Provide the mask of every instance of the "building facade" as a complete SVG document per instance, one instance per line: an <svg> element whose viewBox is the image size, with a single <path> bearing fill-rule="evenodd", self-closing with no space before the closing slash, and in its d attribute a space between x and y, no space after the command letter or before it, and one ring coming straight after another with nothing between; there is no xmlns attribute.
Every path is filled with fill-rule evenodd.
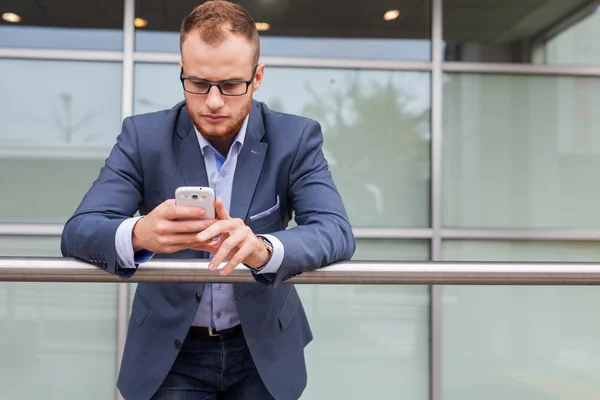
<svg viewBox="0 0 600 400"><path fill-rule="evenodd" d="M355 260L448 261L599 261L600 217L596 177L600 177L600 111L600 68L600 4L585 0L421 0L377 1L354 7L343 1L245 0L241 2L261 24L261 60L266 66L264 84L254 96L274 109L317 119L323 127L326 155L359 240ZM69 0L30 2L7 0L0 5L0 179L0 256L60 256L60 230L100 171L126 116L169 108L183 99L178 63L179 22L199 1L115 0L94 3ZM590 309L600 298L600 290L594 287L541 287L301 285L299 289L316 337L307 350L309 384L303 399L403 398L444 400L525 398L535 400L562 398L597 398L600 394L600 324ZM0 283L0 383L7 398L109 399L116 396L114 385L134 284Z"/></svg>

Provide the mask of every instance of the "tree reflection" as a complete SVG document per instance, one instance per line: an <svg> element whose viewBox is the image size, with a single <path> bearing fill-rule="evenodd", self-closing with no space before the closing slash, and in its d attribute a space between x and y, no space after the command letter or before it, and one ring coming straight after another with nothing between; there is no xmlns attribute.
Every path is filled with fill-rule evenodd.
<svg viewBox="0 0 600 400"><path fill-rule="evenodd" d="M58 101L53 102L53 108L51 116L51 121L58 129L62 135L65 143L70 144L73 142L77 132L82 131L91 121L94 117L94 111L87 111L84 115L77 119L74 118L73 105L74 96L68 92L61 92L58 96ZM38 116L33 116L32 119L42 124L48 124L49 121L42 117ZM89 135L81 141L85 143L94 138L95 135Z"/></svg>
<svg viewBox="0 0 600 400"><path fill-rule="evenodd" d="M429 198L430 140L430 104L422 104L419 110L415 110L416 93L410 93L409 89L394 81L396 73L390 72L387 82L363 79L367 75L360 72L348 73L342 82L331 80L326 92L310 83L304 86L311 99L304 104L301 115L317 120L321 123L324 134L324 150L334 177L354 226L422 226L428 224L429 205L422 201ZM283 112L282 103L274 98L273 108ZM429 90L427 85L411 85L417 90Z"/></svg>

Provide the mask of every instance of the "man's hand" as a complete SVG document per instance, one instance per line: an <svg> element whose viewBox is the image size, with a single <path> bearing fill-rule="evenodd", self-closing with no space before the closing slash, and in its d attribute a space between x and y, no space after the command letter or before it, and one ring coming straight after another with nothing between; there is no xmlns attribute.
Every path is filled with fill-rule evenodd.
<svg viewBox="0 0 600 400"><path fill-rule="evenodd" d="M180 219L196 219L204 216L205 211L202 207L181 206L177 206L174 199L169 199L158 206L148 214L139 220L134 227L133 232L132 240L134 251L138 251L144 249L156 253L171 253L201 245L198 241L197 234L203 231L209 226L217 221L216 219L204 220L177 220Z"/></svg>
<svg viewBox="0 0 600 400"><path fill-rule="evenodd" d="M241 219L231 219L221 200L217 199L215 202L216 215L218 220L203 231L197 235L197 242L208 242L215 238L219 238L219 240L204 245L196 246L195 249L207 251L215 255L208 268L214 271L225 259L229 260L227 264L221 269L220 273L223 277L228 274L242 262L252 268L260 268L269 260L269 252L263 243Z"/></svg>

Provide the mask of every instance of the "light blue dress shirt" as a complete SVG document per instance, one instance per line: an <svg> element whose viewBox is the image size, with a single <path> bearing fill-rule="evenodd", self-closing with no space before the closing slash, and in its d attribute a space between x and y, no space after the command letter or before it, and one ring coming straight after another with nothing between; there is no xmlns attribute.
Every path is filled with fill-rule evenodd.
<svg viewBox="0 0 600 400"><path fill-rule="evenodd" d="M245 139L248 121L247 116L227 156L222 155L195 129L204 160L210 187L215 191L215 195L222 200L228 212L230 208L233 180L238 156ZM205 284L201 301L192 325L207 327L212 326L218 330L226 329L240 324L234 298L232 284ZM132 235L134 225L141 217L127 219L121 223L116 233L115 242L118 261L121 268L135 268L135 264L142 264L149 261L155 254L144 250L133 254ZM284 257L284 249L280 240L271 235L261 235L270 241L273 246L273 255L265 267L254 273L276 273L280 267Z"/></svg>

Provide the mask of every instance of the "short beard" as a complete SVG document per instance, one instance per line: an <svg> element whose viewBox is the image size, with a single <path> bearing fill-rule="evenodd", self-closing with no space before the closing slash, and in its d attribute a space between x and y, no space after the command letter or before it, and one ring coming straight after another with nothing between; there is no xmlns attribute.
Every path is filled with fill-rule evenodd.
<svg viewBox="0 0 600 400"><path fill-rule="evenodd" d="M206 140L211 141L217 141L221 142L229 140L232 142L235 137L239 132L243 124L251 109L253 101L253 97L251 95L248 101L237 115L230 117L229 125L226 126L224 131L210 130L210 124L206 123L206 124L202 121L202 117L193 113L188 105L186 100L186 105L188 112L195 127Z"/></svg>

